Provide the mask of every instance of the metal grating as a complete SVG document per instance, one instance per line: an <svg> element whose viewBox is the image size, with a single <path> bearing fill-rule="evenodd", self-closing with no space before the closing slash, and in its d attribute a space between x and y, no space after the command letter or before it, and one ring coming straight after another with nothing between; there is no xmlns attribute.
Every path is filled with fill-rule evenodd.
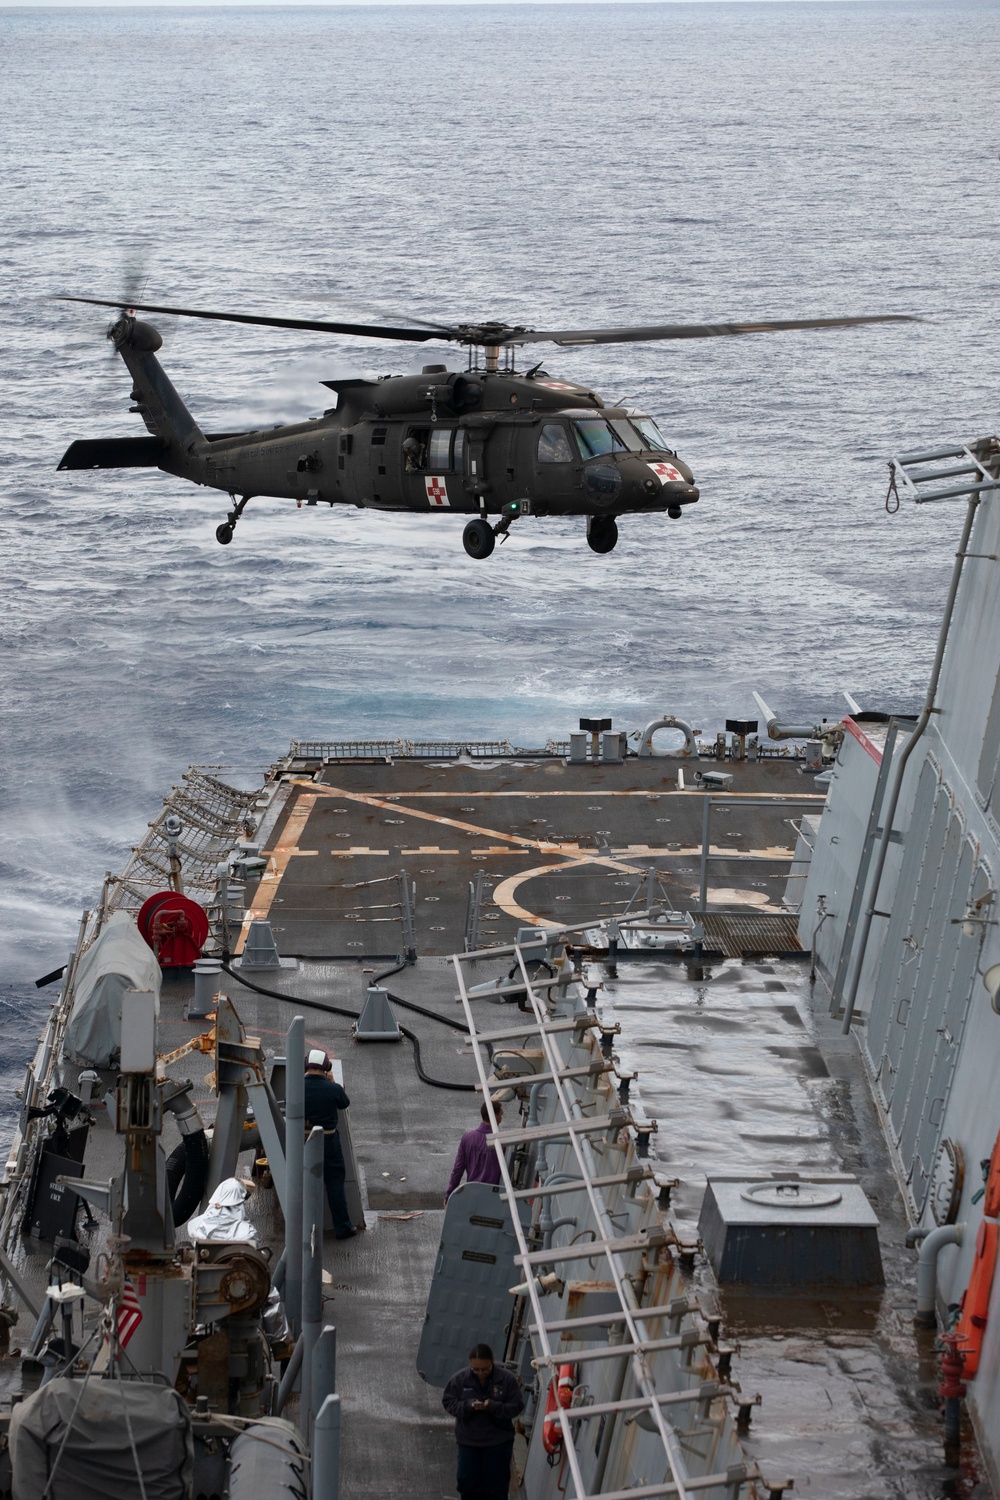
<svg viewBox="0 0 1000 1500"><path fill-rule="evenodd" d="M322 741L292 740L289 753L290 758L321 761L419 759L447 759L466 754L474 758L507 757L526 752L519 751L508 741L448 741L434 742L403 739L384 739L360 740Z"/></svg>
<svg viewBox="0 0 1000 1500"><path fill-rule="evenodd" d="M771 956L802 951L797 932L798 918L793 915L773 913L706 913L700 919L703 926L705 948L720 952L726 957L735 958L767 955Z"/></svg>

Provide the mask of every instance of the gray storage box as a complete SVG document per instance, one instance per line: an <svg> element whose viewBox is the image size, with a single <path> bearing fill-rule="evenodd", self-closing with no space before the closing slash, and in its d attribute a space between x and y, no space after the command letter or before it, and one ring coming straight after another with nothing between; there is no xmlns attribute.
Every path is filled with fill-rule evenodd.
<svg viewBox="0 0 1000 1500"><path fill-rule="evenodd" d="M710 1177L699 1220L699 1233L720 1283L773 1289L799 1287L882 1285L884 1280L878 1238L878 1220L857 1180L847 1175L817 1174L808 1178L773 1175Z"/></svg>

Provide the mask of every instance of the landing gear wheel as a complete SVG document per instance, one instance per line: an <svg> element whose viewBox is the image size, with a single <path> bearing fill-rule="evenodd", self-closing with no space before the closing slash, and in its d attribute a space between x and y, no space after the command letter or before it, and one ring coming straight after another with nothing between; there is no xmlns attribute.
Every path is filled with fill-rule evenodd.
<svg viewBox="0 0 1000 1500"><path fill-rule="evenodd" d="M464 529L463 538L463 544L468 555L476 560L482 560L488 557L494 550L496 541L493 529L485 519L479 518L468 523Z"/></svg>
<svg viewBox="0 0 1000 1500"><path fill-rule="evenodd" d="M232 541L234 533L234 528L229 523L223 523L218 526L216 530L216 538L219 543L223 545L228 545Z"/></svg>
<svg viewBox="0 0 1000 1500"><path fill-rule="evenodd" d="M604 554L609 553L615 548L619 536L617 524L613 517L596 517L591 520L587 536L588 545L594 553Z"/></svg>

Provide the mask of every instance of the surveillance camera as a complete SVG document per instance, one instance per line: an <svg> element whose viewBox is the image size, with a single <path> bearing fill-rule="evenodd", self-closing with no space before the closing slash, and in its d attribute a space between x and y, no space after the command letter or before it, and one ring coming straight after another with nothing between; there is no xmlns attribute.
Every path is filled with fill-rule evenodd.
<svg viewBox="0 0 1000 1500"><path fill-rule="evenodd" d="M183 827L181 820L176 814L169 814L165 820L164 827L166 832L169 837L174 838L180 837Z"/></svg>

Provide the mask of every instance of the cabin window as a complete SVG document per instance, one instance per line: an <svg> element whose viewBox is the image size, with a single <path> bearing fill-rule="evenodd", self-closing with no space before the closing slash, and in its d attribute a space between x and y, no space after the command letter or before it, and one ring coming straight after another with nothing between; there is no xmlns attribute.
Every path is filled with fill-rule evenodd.
<svg viewBox="0 0 1000 1500"><path fill-rule="evenodd" d="M384 446L385 444L388 430L387 427L381 426L372 428L371 442L372 446Z"/></svg>
<svg viewBox="0 0 1000 1500"><path fill-rule="evenodd" d="M605 455L626 449L626 444L612 429L606 420L588 419L574 422L577 441L582 457L587 458Z"/></svg>
<svg viewBox="0 0 1000 1500"><path fill-rule="evenodd" d="M548 424L543 427L538 440L537 455L538 463L573 463L574 456L567 431L562 425Z"/></svg>
<svg viewBox="0 0 1000 1500"><path fill-rule="evenodd" d="M433 428L430 434L428 453L428 468L432 471L450 469L452 430L448 428Z"/></svg>
<svg viewBox="0 0 1000 1500"><path fill-rule="evenodd" d="M438 473L450 470L461 473L464 469L466 434L465 429L435 428L427 432L418 432L412 435L419 439L424 449L425 459L421 461L420 467L426 467L429 471Z"/></svg>
<svg viewBox="0 0 1000 1500"><path fill-rule="evenodd" d="M675 453L653 420L648 417L634 417L631 424L637 431L643 441L643 446L648 450Z"/></svg>
<svg viewBox="0 0 1000 1500"><path fill-rule="evenodd" d="M428 429L410 429L402 441L401 449L405 472L417 472L426 468L429 439L431 435Z"/></svg>

